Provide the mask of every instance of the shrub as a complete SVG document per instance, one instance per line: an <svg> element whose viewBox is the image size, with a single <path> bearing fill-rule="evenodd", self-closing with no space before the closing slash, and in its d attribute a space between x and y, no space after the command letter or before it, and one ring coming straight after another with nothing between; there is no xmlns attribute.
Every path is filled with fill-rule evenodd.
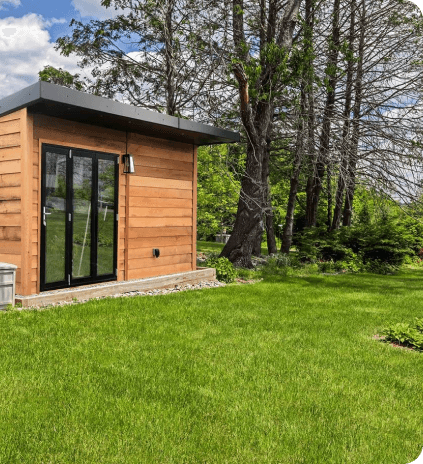
<svg viewBox="0 0 423 464"><path fill-rule="evenodd" d="M371 272L386 273L395 272L399 266L405 262L409 262L411 258L419 253L421 240L413 235L413 231L422 232L404 223L400 223L399 219L385 215L373 223L361 222L351 227L343 227L338 230L328 232L326 226L304 229L301 234L296 236L296 243L302 262L331 261L335 262L342 261L348 263L352 262L354 270L358 270L362 264L368 265ZM327 269L329 264L322 267Z"/></svg>
<svg viewBox="0 0 423 464"><path fill-rule="evenodd" d="M334 272L334 261L332 260L328 261L323 261L318 263L318 266L319 272L326 273L330 273Z"/></svg>
<svg viewBox="0 0 423 464"><path fill-rule="evenodd" d="M414 326L406 323L397 323L383 329L381 333L385 336L385 340L391 342L399 343L411 346L419 350L423 350L423 319L416 318L416 322Z"/></svg>
<svg viewBox="0 0 423 464"><path fill-rule="evenodd" d="M219 258L218 256L211 256L204 262L205 266L215 268L216 270L216 276L219 281L227 283L230 283L234 281L237 275L237 273L232 263L228 259L223 257Z"/></svg>
<svg viewBox="0 0 423 464"><path fill-rule="evenodd" d="M383 261L379 260L371 260L366 263L362 268L368 272L369 272L377 274L387 275L396 273L399 269L400 265L391 264L388 262Z"/></svg>

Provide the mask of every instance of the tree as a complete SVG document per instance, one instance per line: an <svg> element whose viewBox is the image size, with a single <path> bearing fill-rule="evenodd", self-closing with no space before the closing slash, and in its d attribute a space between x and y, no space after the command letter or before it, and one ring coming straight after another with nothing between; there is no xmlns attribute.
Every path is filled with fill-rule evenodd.
<svg viewBox="0 0 423 464"><path fill-rule="evenodd" d="M56 48L65 56L75 54L81 57L79 67L91 70L92 79L84 79L84 90L99 95L111 98L118 98L137 106L173 115L195 115L196 105L203 101L213 80L214 69L219 65L214 61L220 58L213 53L211 44L204 41L205 29L215 27L201 19L202 3L192 0L102 0L101 5L106 8L114 8L120 12L113 18L102 21L94 20L84 23L73 19L70 24L73 29L72 34L58 39ZM54 72L44 73L43 78L53 82L56 77ZM68 86L73 84L61 74L59 84ZM203 60L206 53L209 59Z"/></svg>
<svg viewBox="0 0 423 464"><path fill-rule="evenodd" d="M247 140L247 154L245 172L241 182L241 188L236 219L232 235L222 251L221 256L226 257L237 266L252 267L251 258L253 247L257 238L264 229L263 219L264 207L268 204L266 184L263 180L263 167L268 157L268 143L271 135L276 97L283 91L286 84L287 62L292 45L301 0L289 0L285 3L277 0L270 1L267 6L263 0L258 4L241 0L232 0L233 51L231 68L238 86L240 115Z"/></svg>

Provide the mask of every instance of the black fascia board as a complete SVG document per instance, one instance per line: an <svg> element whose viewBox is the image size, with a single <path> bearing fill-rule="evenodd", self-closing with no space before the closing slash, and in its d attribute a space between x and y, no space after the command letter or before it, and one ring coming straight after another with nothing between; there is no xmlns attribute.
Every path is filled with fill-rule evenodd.
<svg viewBox="0 0 423 464"><path fill-rule="evenodd" d="M144 109L49 83L41 81L1 100L0 101L0 117L26 107L32 114L43 114L68 120L120 130L127 131L178 141L192 143L196 145L204 145L239 142L240 137L238 133Z"/></svg>

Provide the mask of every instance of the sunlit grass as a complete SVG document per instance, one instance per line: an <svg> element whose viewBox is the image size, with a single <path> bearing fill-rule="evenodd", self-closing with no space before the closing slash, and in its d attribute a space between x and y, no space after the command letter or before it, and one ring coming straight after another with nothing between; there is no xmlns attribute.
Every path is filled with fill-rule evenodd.
<svg viewBox="0 0 423 464"><path fill-rule="evenodd" d="M315 463L405 464L417 458L423 444L423 354L386 345L373 339L373 335L391 322L410 321L423 314L423 271L409 270L394 276L358 275L271 277L255 285L236 286L161 296L102 300L40 311L13 311L0 314L0 463Z"/></svg>

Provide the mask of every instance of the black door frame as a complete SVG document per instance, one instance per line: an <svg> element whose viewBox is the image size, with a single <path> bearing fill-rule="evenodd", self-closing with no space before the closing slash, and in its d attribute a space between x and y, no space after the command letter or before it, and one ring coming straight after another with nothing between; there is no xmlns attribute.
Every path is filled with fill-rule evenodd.
<svg viewBox="0 0 423 464"><path fill-rule="evenodd" d="M118 232L119 166L119 155L97 151L43 143L42 148L41 206L41 238L40 263L40 290L43 291L117 280L117 250ZM73 234L73 222L74 218L73 209L74 198L73 185L73 162L74 156L80 156L92 159L93 166L92 175L91 218L91 244L98 244L97 234L98 228L98 159L104 159L114 161L115 175L114 195L115 209L114 234L113 263L113 273L99 276L97 270L97 246L90 246L91 254L90 258L91 264L91 276L79 278L72 278ZM46 227L43 221L43 209L46 205L46 152L50 149L66 155L66 220L65 243L65 281L46 283Z"/></svg>

